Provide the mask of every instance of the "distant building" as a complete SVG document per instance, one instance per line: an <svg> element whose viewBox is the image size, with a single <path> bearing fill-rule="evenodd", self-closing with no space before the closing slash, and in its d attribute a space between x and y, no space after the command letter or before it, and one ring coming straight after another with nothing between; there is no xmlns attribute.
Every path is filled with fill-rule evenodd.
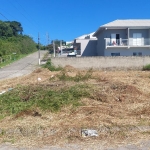
<svg viewBox="0 0 150 150"><path fill-rule="evenodd" d="M97 55L96 48L97 42L97 38L92 35L96 32L91 32L93 33L83 35L74 39L74 43L73 45L75 49L76 47L77 53L78 55L85 56L95 56Z"/></svg>

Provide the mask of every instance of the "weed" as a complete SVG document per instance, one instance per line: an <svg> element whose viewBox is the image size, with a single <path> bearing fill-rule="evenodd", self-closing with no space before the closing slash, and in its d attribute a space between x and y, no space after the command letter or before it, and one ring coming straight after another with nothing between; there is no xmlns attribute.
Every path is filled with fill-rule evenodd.
<svg viewBox="0 0 150 150"><path fill-rule="evenodd" d="M1 121L4 117L4 115L0 115L0 119Z"/></svg>
<svg viewBox="0 0 150 150"><path fill-rule="evenodd" d="M85 87L88 87L85 85L77 85L63 89L55 90L53 90L47 87L43 87L39 85L37 86L25 86L19 87L15 89L12 91L8 92L5 94L1 95L0 106L0 113L5 115L18 114L27 110L34 110L37 108L39 108L43 110L48 110L53 112L55 111L59 111L62 107L67 105L71 105L74 107L76 107L80 105L81 104L79 100L83 97L87 97L89 95Z"/></svg>
<svg viewBox="0 0 150 150"><path fill-rule="evenodd" d="M0 130L0 136L6 135L5 134L5 130L1 129Z"/></svg>
<svg viewBox="0 0 150 150"><path fill-rule="evenodd" d="M46 64L43 65L43 68L47 68L51 71L58 71L62 70L62 67L58 66L60 67L56 67L52 64L51 59L49 59Z"/></svg>
<svg viewBox="0 0 150 150"><path fill-rule="evenodd" d="M44 53L44 56L42 60L45 61L47 60L49 53L48 51L45 55Z"/></svg>
<svg viewBox="0 0 150 150"><path fill-rule="evenodd" d="M89 70L84 74L82 74L79 72L75 75L77 76L72 77L68 75L67 74L65 70L62 70L60 74L59 74L56 76L60 79L58 80L65 81L72 81L76 82L85 81L91 78L92 78L92 70L91 69Z"/></svg>
<svg viewBox="0 0 150 150"><path fill-rule="evenodd" d="M148 65L143 66L143 71L148 70L150 70L150 64L146 64Z"/></svg>

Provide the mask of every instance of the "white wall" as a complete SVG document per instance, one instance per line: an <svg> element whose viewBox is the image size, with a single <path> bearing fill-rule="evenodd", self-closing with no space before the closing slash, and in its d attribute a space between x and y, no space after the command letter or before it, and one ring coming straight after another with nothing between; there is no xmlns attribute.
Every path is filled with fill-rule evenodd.
<svg viewBox="0 0 150 150"><path fill-rule="evenodd" d="M76 43L81 43L81 56L96 56L97 55L96 50L97 43L97 39L79 39L81 40L76 40Z"/></svg>
<svg viewBox="0 0 150 150"><path fill-rule="evenodd" d="M120 53L120 56L133 56L134 51L135 52L139 53L137 52L142 52L142 56L150 56L150 48L128 48L130 49L126 48L108 48L106 49L105 50L105 54L103 55L107 56L111 56L111 53Z"/></svg>

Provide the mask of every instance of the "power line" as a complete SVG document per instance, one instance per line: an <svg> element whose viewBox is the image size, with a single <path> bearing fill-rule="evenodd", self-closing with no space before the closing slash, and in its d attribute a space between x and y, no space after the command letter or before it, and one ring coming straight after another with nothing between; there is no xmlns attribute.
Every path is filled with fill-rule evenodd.
<svg viewBox="0 0 150 150"><path fill-rule="evenodd" d="M5 15L4 15L0 12L1 15L8 21L9 21Z"/></svg>
<svg viewBox="0 0 150 150"><path fill-rule="evenodd" d="M9 0L8 0L9 2L9 4L10 2L12 6L17 10L19 9ZM23 13L19 11L24 18L30 22L30 20L28 20L28 19Z"/></svg>
<svg viewBox="0 0 150 150"><path fill-rule="evenodd" d="M27 13L29 15L28 13L22 5L16 0L17 4L20 5L20 8L21 6L25 13ZM36 26L38 23L32 18L31 19L35 22ZM30 17L31 17L31 16L30 15Z"/></svg>
<svg viewBox="0 0 150 150"><path fill-rule="evenodd" d="M33 24L24 14L20 11L19 10L10 0L8 0L11 5L24 17L32 26L32 27L28 26L29 27L35 30L35 28L33 28ZM39 32L37 26L35 24L34 27L36 27L36 31ZM19 3L18 2L18 4L19 4Z"/></svg>
<svg viewBox="0 0 150 150"><path fill-rule="evenodd" d="M16 18L13 16L8 12L1 8L0 9L6 13L13 18ZM7 20L8 20L8 19L7 18Z"/></svg>
<svg viewBox="0 0 150 150"><path fill-rule="evenodd" d="M32 21L30 21L30 19L28 17L26 17L26 15L24 15L25 14L20 11L10 0L8 0L8 3L10 3L14 7L14 9L16 9L27 20L28 23L30 23L32 26L27 25L29 28L33 28L34 30L36 30L37 33L40 32L38 30L39 27L37 26L38 23L36 23L36 21L33 18L31 18ZM28 12L24 8L17 0L15 1L22 8L22 10L24 10L25 13L28 14ZM3 14L1 14L4 17L9 21L9 19L7 19ZM36 37L36 39L38 40L38 37ZM27 15L31 17L31 15ZM41 38L41 39L44 39L44 38ZM48 40L48 43L49 43L49 40ZM34 36L33 38L35 38ZM33 23L35 23L33 24ZM36 27L34 28L34 27ZM35 29L35 28L37 28ZM49 37L48 38L49 39ZM14 18L14 17L13 17Z"/></svg>

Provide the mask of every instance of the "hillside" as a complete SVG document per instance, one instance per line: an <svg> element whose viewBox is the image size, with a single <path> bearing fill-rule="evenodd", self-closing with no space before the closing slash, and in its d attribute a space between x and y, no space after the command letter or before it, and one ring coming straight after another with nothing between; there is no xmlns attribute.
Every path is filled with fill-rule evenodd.
<svg viewBox="0 0 150 150"><path fill-rule="evenodd" d="M6 22L0 21L0 57L3 57L7 55L12 55L13 53L18 54L26 54L31 53L37 50L36 44L32 39L32 38L28 36L23 34L23 29L22 24L16 21L4 21Z"/></svg>

